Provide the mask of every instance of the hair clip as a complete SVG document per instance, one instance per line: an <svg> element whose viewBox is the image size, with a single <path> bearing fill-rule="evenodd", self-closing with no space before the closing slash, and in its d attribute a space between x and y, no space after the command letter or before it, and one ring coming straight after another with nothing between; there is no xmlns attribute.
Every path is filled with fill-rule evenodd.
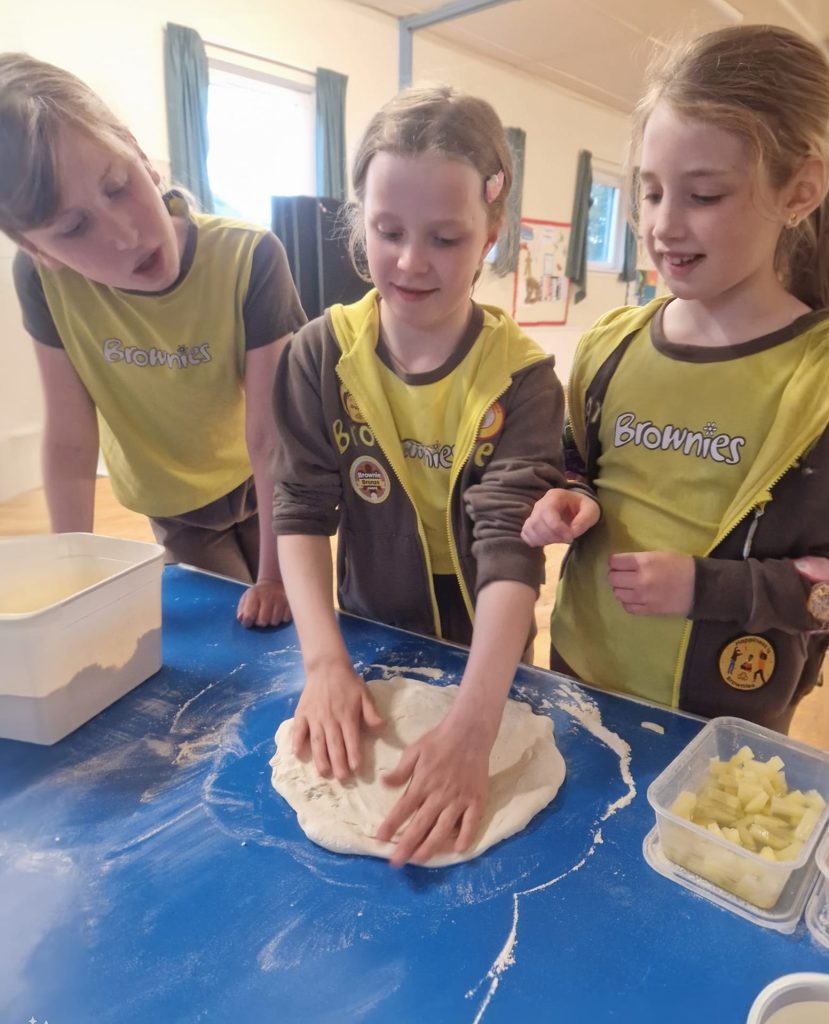
<svg viewBox="0 0 829 1024"><path fill-rule="evenodd" d="M493 203L499 196L503 188L505 178L503 169L487 178L484 183L485 191L485 200L487 204Z"/></svg>

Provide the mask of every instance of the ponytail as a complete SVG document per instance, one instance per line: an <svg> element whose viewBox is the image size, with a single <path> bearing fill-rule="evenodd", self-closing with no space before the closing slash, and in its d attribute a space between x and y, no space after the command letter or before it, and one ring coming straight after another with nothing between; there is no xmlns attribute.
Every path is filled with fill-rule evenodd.
<svg viewBox="0 0 829 1024"><path fill-rule="evenodd" d="M776 257L776 261L784 286L796 297L814 309L821 309L829 306L829 193L817 208L796 227L787 229L782 233Z"/></svg>

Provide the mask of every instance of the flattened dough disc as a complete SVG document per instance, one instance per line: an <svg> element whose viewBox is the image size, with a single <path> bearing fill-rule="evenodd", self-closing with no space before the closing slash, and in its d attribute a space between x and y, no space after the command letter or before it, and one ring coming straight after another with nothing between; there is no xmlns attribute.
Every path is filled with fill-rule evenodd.
<svg viewBox="0 0 829 1024"><path fill-rule="evenodd" d="M363 766L359 774L343 783L319 776L310 757L299 759L291 751L294 719L283 721L276 734L277 752L271 761L273 786L296 811L300 826L312 842L336 852L389 858L395 846L380 842L373 836L403 790L384 786L380 776L395 767L405 747L442 721L458 691L458 686L436 686L402 676L367 683L384 724L380 729L363 734ZM490 785L486 811L473 844L462 854L448 852L431 858L426 865L436 867L472 859L503 839L517 833L554 798L565 777L565 763L555 744L551 719L534 713L529 705L510 699L506 703L499 731L490 756Z"/></svg>

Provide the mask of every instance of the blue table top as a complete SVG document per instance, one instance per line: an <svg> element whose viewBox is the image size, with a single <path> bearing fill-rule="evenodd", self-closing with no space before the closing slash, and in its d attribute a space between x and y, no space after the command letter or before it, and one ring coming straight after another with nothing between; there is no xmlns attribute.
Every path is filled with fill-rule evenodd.
<svg viewBox="0 0 829 1024"><path fill-rule="evenodd" d="M829 971L829 953L812 941L802 922L791 936L762 928L685 890L646 866L642 841L654 823L646 786L699 730L699 720L578 686L564 677L522 666L514 693L552 718L568 776L555 801L523 831L470 863L447 868L391 870L383 860L336 855L310 844L296 824L295 814L271 788L269 764L276 726L294 710L304 677L294 627L246 632L232 617L240 586L226 580L174 567L164 572L164 669L72 735L50 748L0 740L0 1021L44 1024L220 1022L585 1022L742 1024L755 995L774 977L800 970ZM465 656L459 648L343 615L341 625L356 666L368 679L399 672L439 683L459 682ZM663 726L661 735L641 723Z"/></svg>

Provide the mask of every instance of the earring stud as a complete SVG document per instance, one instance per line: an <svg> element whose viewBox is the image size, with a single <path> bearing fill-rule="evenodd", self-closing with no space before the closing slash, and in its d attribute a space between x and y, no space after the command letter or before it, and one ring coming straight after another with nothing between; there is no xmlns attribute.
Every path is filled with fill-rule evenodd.
<svg viewBox="0 0 829 1024"><path fill-rule="evenodd" d="M794 228L798 225L799 221L799 216L795 213L791 213L788 219L788 223L789 227Z"/></svg>

